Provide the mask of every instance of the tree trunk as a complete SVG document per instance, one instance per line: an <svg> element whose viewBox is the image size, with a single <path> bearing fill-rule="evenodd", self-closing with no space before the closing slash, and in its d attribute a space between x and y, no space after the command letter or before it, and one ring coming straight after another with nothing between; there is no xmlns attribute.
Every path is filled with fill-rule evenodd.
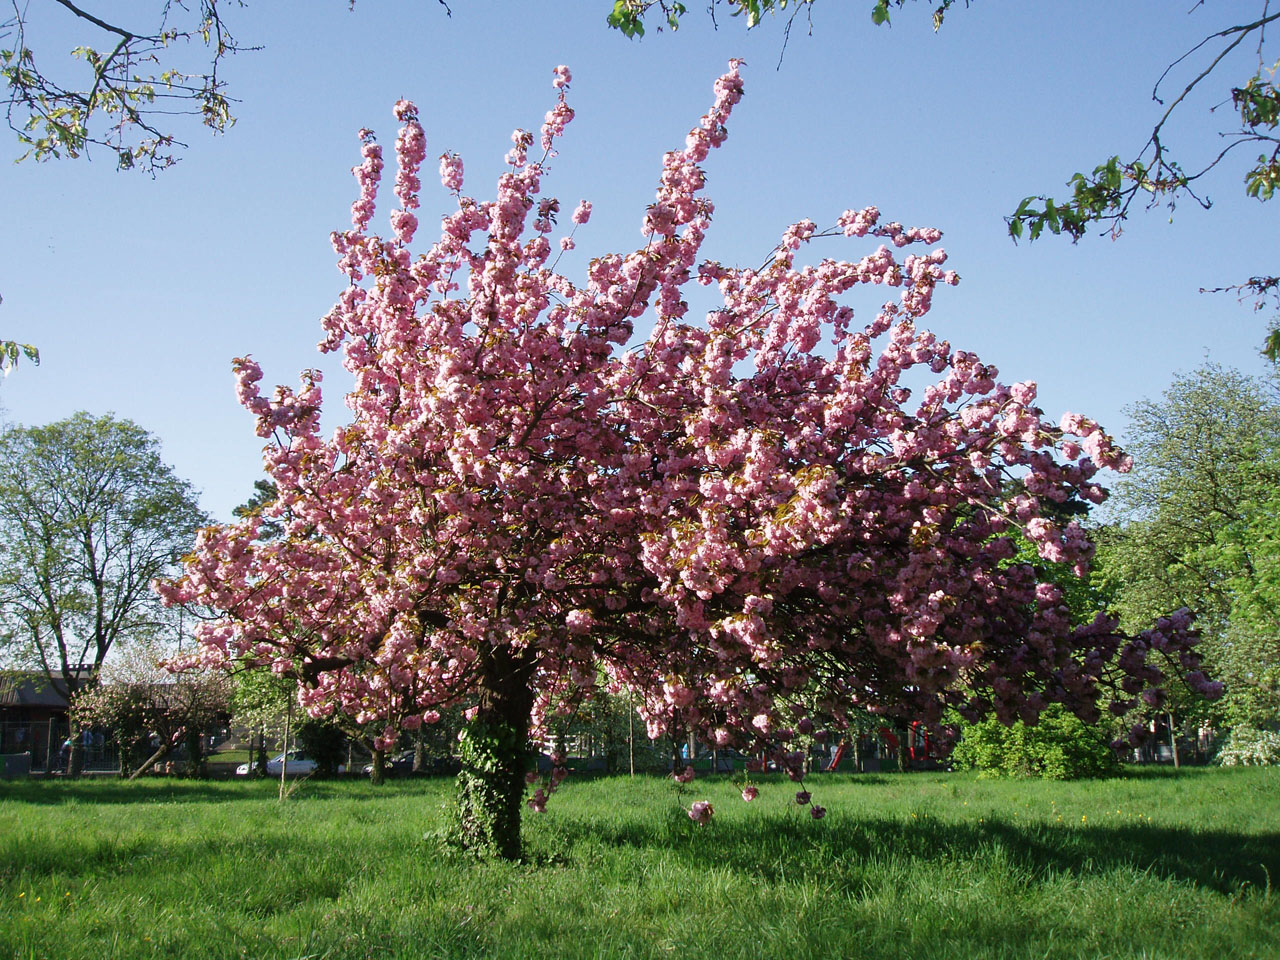
<svg viewBox="0 0 1280 960"><path fill-rule="evenodd" d="M899 772L904 773L909 772L908 745L910 733L910 727L905 725L900 725L898 731L898 762Z"/></svg>
<svg viewBox="0 0 1280 960"><path fill-rule="evenodd" d="M376 786L382 785L385 780L385 750L374 746L371 751L372 757L370 776L371 783Z"/></svg>
<svg viewBox="0 0 1280 960"><path fill-rule="evenodd" d="M145 772L153 767L156 763L170 752L171 748L170 744L166 743L162 743L160 747L130 775L127 777L130 782L135 780Z"/></svg>
<svg viewBox="0 0 1280 960"><path fill-rule="evenodd" d="M187 768L185 773L188 778L194 778L203 779L207 774L206 760L204 750L203 735L200 731L188 730L186 734L186 741L188 757Z"/></svg>
<svg viewBox="0 0 1280 960"><path fill-rule="evenodd" d="M532 654L502 645L483 653L476 714L464 729L460 742L463 767L458 776L458 807L457 838L463 848L478 856L515 860L521 856L520 822L528 755L529 720L534 698L531 684L535 662Z"/></svg>
<svg viewBox="0 0 1280 960"><path fill-rule="evenodd" d="M268 759L266 741L266 724L263 723L259 732L256 766L257 774L264 778L268 775L267 765Z"/></svg>
<svg viewBox="0 0 1280 960"><path fill-rule="evenodd" d="M1173 761L1175 770L1180 769L1180 760L1176 736L1176 731L1173 714L1169 711L1166 715L1169 727L1169 737Z"/></svg>
<svg viewBox="0 0 1280 960"><path fill-rule="evenodd" d="M81 726L74 720L70 720L69 728L70 749L66 773L70 776L77 777L83 772L84 760L84 752Z"/></svg>
<svg viewBox="0 0 1280 960"><path fill-rule="evenodd" d="M291 730L292 706L293 701L291 697L287 704L283 743L283 751L281 761L280 781L278 798L282 801L286 798L286 787L287 765L289 753L289 742Z"/></svg>
<svg viewBox="0 0 1280 960"><path fill-rule="evenodd" d="M411 770L415 773L420 773L425 772L427 760L426 751L426 745L423 738L421 729L415 732L414 747L414 756Z"/></svg>

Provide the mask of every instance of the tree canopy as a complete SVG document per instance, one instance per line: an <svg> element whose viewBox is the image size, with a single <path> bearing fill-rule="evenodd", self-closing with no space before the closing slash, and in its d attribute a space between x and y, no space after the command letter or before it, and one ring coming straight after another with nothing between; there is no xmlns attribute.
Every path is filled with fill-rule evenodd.
<svg viewBox="0 0 1280 960"><path fill-rule="evenodd" d="M353 379L350 420L327 439L320 435L321 380L315 371L265 397L253 359L235 361L241 402L255 414L277 500L238 523L204 529L181 577L161 587L168 602L202 604L218 614L199 628L202 663L269 663L300 680L299 697L314 715L336 710L385 725L383 744L456 704L467 708L461 799L463 830L472 846L515 855L528 732L600 693L631 688L651 735L688 731L715 745L767 751L786 762L791 723L843 725L859 709L940 725L945 707L1032 719L1053 701L1092 721L1109 702L1121 714L1173 670L1204 686L1188 618L1179 613L1138 637L1123 637L1105 616L1077 626L1057 587L1012 558L1018 529L1044 558L1085 571L1093 548L1077 521L1058 522L1044 504L1101 501L1100 468L1128 469L1129 460L1096 423L1076 413L1045 421L1032 383L999 384L997 370L920 326L938 287L958 282L934 228L904 227L871 207L847 210L826 230L807 220L791 225L758 271L698 260L713 210L701 164L720 143L743 88L737 61L716 83L714 105L663 163L656 200L646 211L640 249L594 257L582 283L555 272L557 251L572 249L592 210L584 200L568 215L540 187L568 122L568 68L555 68L556 99L538 134L517 130L493 201L464 194L462 159L446 152L438 172L457 204L436 242L414 255L425 138L413 104L400 101L391 235L369 231L384 167L382 148L366 129L351 228L332 237L349 285L323 323L322 349L341 352ZM875 244L859 259L797 263L802 248L834 238ZM718 292L722 304L694 320L684 290L693 283ZM859 322L848 300L861 289L892 296ZM284 536L263 539L261 518L282 520ZM906 375L936 377L914 400ZM649 334L632 344L639 318L653 321Z"/></svg>
<svg viewBox="0 0 1280 960"><path fill-rule="evenodd" d="M1280 401L1274 381L1259 380L1211 363L1175 379L1160 399L1145 399L1131 408L1131 445L1138 466L1119 486L1110 511L1116 524L1103 541L1106 574L1113 588L1122 626L1131 627L1170 605L1192 608L1207 637L1202 649L1215 674L1226 684L1226 696L1214 712L1231 722L1263 727L1280 721L1278 691L1274 669L1278 619L1270 572L1275 560L1275 504L1280 482ZM1204 715L1206 706L1195 697L1182 699L1183 712Z"/></svg>
<svg viewBox="0 0 1280 960"><path fill-rule="evenodd" d="M46 426L9 428L0 435L0 641L11 658L38 668L51 679L57 678L71 696L95 684L104 659L120 639L153 637L171 628L172 617L151 590L152 580L172 573L204 518L193 490L162 461L156 439L131 421L82 413Z"/></svg>

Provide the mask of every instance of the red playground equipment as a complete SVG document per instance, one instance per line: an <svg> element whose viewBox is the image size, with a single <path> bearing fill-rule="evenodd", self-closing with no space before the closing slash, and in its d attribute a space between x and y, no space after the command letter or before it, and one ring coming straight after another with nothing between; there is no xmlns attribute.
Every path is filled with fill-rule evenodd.
<svg viewBox="0 0 1280 960"><path fill-rule="evenodd" d="M930 756L931 746L927 729L917 720L910 724L907 750L911 762L923 761ZM840 743L825 770L827 772L835 771L846 755L849 748L849 741L845 740ZM890 750L896 752L899 748L899 738L890 728L882 726L878 732Z"/></svg>

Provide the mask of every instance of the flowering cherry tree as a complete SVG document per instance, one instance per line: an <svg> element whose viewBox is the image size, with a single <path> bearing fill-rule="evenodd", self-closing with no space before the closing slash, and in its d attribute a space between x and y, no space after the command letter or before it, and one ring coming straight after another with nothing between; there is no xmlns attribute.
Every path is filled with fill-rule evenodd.
<svg viewBox="0 0 1280 960"><path fill-rule="evenodd" d="M220 614L200 627L202 663L262 662L298 680L300 702L316 716L338 710L383 726L386 743L458 704L468 709L458 806L464 842L478 850L517 857L529 738L553 716L605 691L631 690L651 735L692 733L717 746L769 752L788 765L792 724L839 728L853 710L940 723L945 708L1032 720L1050 703L1061 703L1088 721L1154 696L1170 668L1205 688L1187 615L1179 614L1130 639L1105 618L1074 628L1058 588L1011 558L1019 528L1045 558L1085 568L1094 549L1079 524L1053 522L1048 505L1105 498L1095 474L1130 464L1093 420L1070 413L1057 425L1042 418L1034 383L999 384L996 370L920 326L938 286L957 283L935 229L902 227L872 207L844 212L828 230L806 220L789 227L761 269L731 268L699 257L713 213L700 164L724 142L730 113L743 94L737 61L716 81L714 103L678 150L665 155L655 202L644 213L640 250L595 257L581 281L556 272L558 252L573 248L592 206L579 202L562 230L559 201L540 195L543 176L572 114L568 68L555 69L556 100L537 135L517 130L493 201L464 194L462 160L445 153L439 177L456 202L436 241L413 252L426 141L413 104L400 101L391 235L370 231L384 166L383 150L366 130L351 228L332 236L348 285L323 323L322 351L341 351L352 378L349 422L323 438L319 373L263 396L256 362L236 360L240 400L255 416L278 499L264 514L285 525L282 537L260 538L258 517L203 530L180 578L158 587L169 602L201 604ZM865 256L801 265L800 249L827 237L869 242ZM718 289L721 305L695 320L684 296L690 283ZM882 287L890 298L861 321L847 301L857 287Z"/></svg>

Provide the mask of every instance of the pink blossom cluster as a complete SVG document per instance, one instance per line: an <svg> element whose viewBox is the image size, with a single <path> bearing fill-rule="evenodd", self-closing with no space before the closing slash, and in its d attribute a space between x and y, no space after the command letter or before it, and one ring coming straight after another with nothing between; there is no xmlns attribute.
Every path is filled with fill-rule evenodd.
<svg viewBox="0 0 1280 960"><path fill-rule="evenodd" d="M570 119L567 70L556 70L557 101L542 128L543 159L529 159L533 136L520 130L491 200L462 194L462 160L446 153L440 179L456 200L435 241L412 251L425 140L413 105L401 102L391 237L369 230L383 170L381 150L365 130L351 228L332 237L347 286L323 321L322 350L340 352L351 379L348 422L322 437L320 375L264 396L261 369L248 357L236 361L238 399L254 416L278 499L262 515L284 525L282 537L261 538L258 517L202 530L180 578L158 586L166 602L199 604L218 614L198 627L202 664L266 663L299 680L299 701L314 715L339 710L382 729L381 743L457 704L482 722L498 690L542 733L548 720L608 691L631 690L650 735L691 732L709 743L764 755L803 780L793 737L842 730L856 710L940 725L946 709L1033 721L1052 702L1090 719L1152 701L1175 673L1209 695L1190 619L1180 613L1131 638L1105 617L1078 627L1057 589L1013 556L1019 530L1044 558L1086 572L1094 546L1058 507L1105 498L1097 473L1131 463L1096 423L1071 413L1058 424L1044 418L1031 380L1005 386L995 368L924 327L937 287L957 283L935 229L883 224L875 206L847 212L826 230L805 219L787 230L764 268L728 267L701 256L713 212L702 165L721 143L743 87L736 60L715 85L713 103L677 150L667 153L636 251L596 255L576 281L548 264L558 203L541 195L546 161ZM799 250L871 237L885 242L848 258L799 263ZM720 305L701 318L688 316L690 283L718 292ZM584 200L571 217L580 226L592 213ZM556 777L529 802L543 808Z"/></svg>
<svg viewBox="0 0 1280 960"><path fill-rule="evenodd" d="M535 769L527 772L525 778L526 785L534 787L533 794L527 799L527 804L531 811L544 814L550 796L556 792L568 775L565 755L558 752L552 756L552 766L549 774L544 780Z"/></svg>

